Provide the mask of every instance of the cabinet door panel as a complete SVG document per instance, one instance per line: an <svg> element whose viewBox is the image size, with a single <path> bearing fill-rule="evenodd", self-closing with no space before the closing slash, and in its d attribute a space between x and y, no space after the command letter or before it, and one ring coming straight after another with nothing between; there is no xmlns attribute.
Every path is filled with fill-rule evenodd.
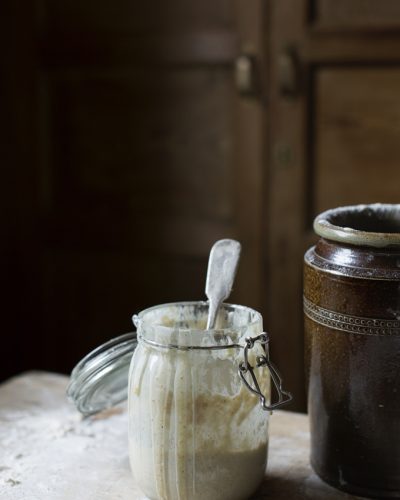
<svg viewBox="0 0 400 500"><path fill-rule="evenodd" d="M5 200L15 219L6 224L5 262L10 266L5 281L8 297L4 331L17 340L9 343L14 355L19 346L18 364L9 354L0 369L0 379L23 369L36 368L68 371L86 350L114 335L132 328L130 314L144 307L165 301L204 299L204 283L209 249L216 239L231 237L241 240L244 249L232 301L260 307L263 278L261 273L262 141L262 105L257 99L240 100L234 89L232 68L242 35L253 53L264 44L261 36L262 2L215 0L192 2L180 0L146 2L122 0L109 1L43 0L28 2L22 11L14 0L4 0L6 16L0 16L0 24L7 44L3 44L3 59L8 63L0 84L4 95L3 132L6 154Z"/></svg>
<svg viewBox="0 0 400 500"><path fill-rule="evenodd" d="M177 63L191 63L198 62L207 63L230 63L234 57L237 43L234 20L234 10L227 0L216 2L209 0L202 2L186 2L182 0L174 0L170 2L144 2L121 0L114 2L101 1L97 2L80 2L76 0L69 2L53 2L46 0L37 15L39 21L38 28L41 63L49 67L79 66L83 67L105 65L113 67L164 64L172 62Z"/></svg>
<svg viewBox="0 0 400 500"><path fill-rule="evenodd" d="M382 30L383 28L392 29L400 26L400 2L397 0L381 0L378 2L375 0L315 0L311 2L311 7L314 21L319 27L324 28L354 30L364 30L375 29Z"/></svg>
<svg viewBox="0 0 400 500"><path fill-rule="evenodd" d="M141 34L148 35L152 33L159 34L166 31L187 33L203 29L208 29L211 23L215 29L232 27L234 23L234 18L232 6L229 0L193 2L183 0L140 2L129 0L115 0L111 2L104 0L91 0L83 2L79 0L63 1L54 2L49 0L42 0L41 14L42 24L46 30L70 35L79 35L86 36L90 33L101 34L107 34L112 42L116 36L136 35Z"/></svg>
<svg viewBox="0 0 400 500"><path fill-rule="evenodd" d="M49 76L45 94L47 98L47 129L41 133L52 145L50 153L43 144L42 156L47 158L47 171L44 177L51 180L48 190L47 219L50 226L48 232L56 243L70 247L76 244L94 248L101 247L139 251L148 248L150 240L159 252L175 250L180 254L207 253L207 248L193 249L192 242L198 240L195 235L198 226L216 224L222 226L233 218L233 200L231 175L231 119L230 104L232 95L230 72L223 68L154 71L106 72L102 73L60 72ZM162 236L164 228L176 227L177 223L186 220L192 222L186 225L186 238L173 241Z"/></svg>
<svg viewBox="0 0 400 500"><path fill-rule="evenodd" d="M334 206L358 203L385 202L392 203L399 202L400 168L400 67L378 67L356 68L345 69L326 69L319 71L316 77L315 156L315 213Z"/></svg>

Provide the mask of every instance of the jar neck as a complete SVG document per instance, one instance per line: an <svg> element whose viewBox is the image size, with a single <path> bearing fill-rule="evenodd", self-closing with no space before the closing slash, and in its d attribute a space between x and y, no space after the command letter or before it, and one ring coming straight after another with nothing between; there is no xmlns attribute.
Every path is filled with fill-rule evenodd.
<svg viewBox="0 0 400 500"><path fill-rule="evenodd" d="M336 242L340 244L360 247L383 248L396 248L400 249L400 204L373 204L369 205L361 205L335 208L322 213L315 218L314 225L314 230L318 235L327 240Z"/></svg>
<svg viewBox="0 0 400 500"><path fill-rule="evenodd" d="M394 281L400 280L400 270L399 266L400 256L400 248L393 247L389 248L380 248L357 246L320 238L315 246L308 251L305 256L306 263L325 272L349 277L365 279L387 280Z"/></svg>
<svg viewBox="0 0 400 500"><path fill-rule="evenodd" d="M253 336L262 332L262 317L257 311L243 306L223 304L218 317L216 328L212 330L205 330L208 313L208 302L180 302L179 303L163 304L143 311L134 317L134 322L137 327L139 341L147 342L147 345L176 346L186 349L193 347L206 348L223 348L234 345L243 345L243 340L248 336Z"/></svg>

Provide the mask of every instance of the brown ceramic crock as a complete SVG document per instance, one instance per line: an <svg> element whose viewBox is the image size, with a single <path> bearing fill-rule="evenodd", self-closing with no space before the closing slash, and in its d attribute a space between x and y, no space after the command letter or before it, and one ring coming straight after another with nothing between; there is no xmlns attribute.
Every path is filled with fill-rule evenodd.
<svg viewBox="0 0 400 500"><path fill-rule="evenodd" d="M305 254L304 302L308 391L308 403L311 431L311 464L317 474L328 483L342 490L373 498L400 498L400 205L373 204L338 208L323 213L315 219L314 229L321 239Z"/></svg>

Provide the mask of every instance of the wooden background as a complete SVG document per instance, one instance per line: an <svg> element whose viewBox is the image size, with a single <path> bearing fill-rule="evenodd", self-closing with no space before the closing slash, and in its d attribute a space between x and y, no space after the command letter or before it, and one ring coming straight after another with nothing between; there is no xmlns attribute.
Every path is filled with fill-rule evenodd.
<svg viewBox="0 0 400 500"><path fill-rule="evenodd" d="M400 118L400 4L395 0L270 0L139 1L5 0L0 8L2 78L0 85L1 112L3 314L1 379L31 367L67 372L86 352L107 339L131 329L130 315L145 307L165 301L203 299L208 250L216 239L233 236L242 242L243 254L232 300L260 309L273 339L272 356L296 398L291 409L305 409L302 318L302 255L314 240L311 221L318 212L337 205L367 202L399 202ZM252 56L254 74L252 95L243 95L235 84L235 65L241 55Z"/></svg>

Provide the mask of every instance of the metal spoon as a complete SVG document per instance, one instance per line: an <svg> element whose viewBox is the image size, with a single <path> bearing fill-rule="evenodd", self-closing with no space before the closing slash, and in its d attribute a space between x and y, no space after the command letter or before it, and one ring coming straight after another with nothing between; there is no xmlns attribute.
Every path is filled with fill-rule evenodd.
<svg viewBox="0 0 400 500"><path fill-rule="evenodd" d="M209 301L209 311L207 325L207 330L214 328L219 308L221 304L230 294L235 276L240 255L241 245L238 241L230 239L223 239L217 241L213 246L210 252L207 273L205 293Z"/></svg>

